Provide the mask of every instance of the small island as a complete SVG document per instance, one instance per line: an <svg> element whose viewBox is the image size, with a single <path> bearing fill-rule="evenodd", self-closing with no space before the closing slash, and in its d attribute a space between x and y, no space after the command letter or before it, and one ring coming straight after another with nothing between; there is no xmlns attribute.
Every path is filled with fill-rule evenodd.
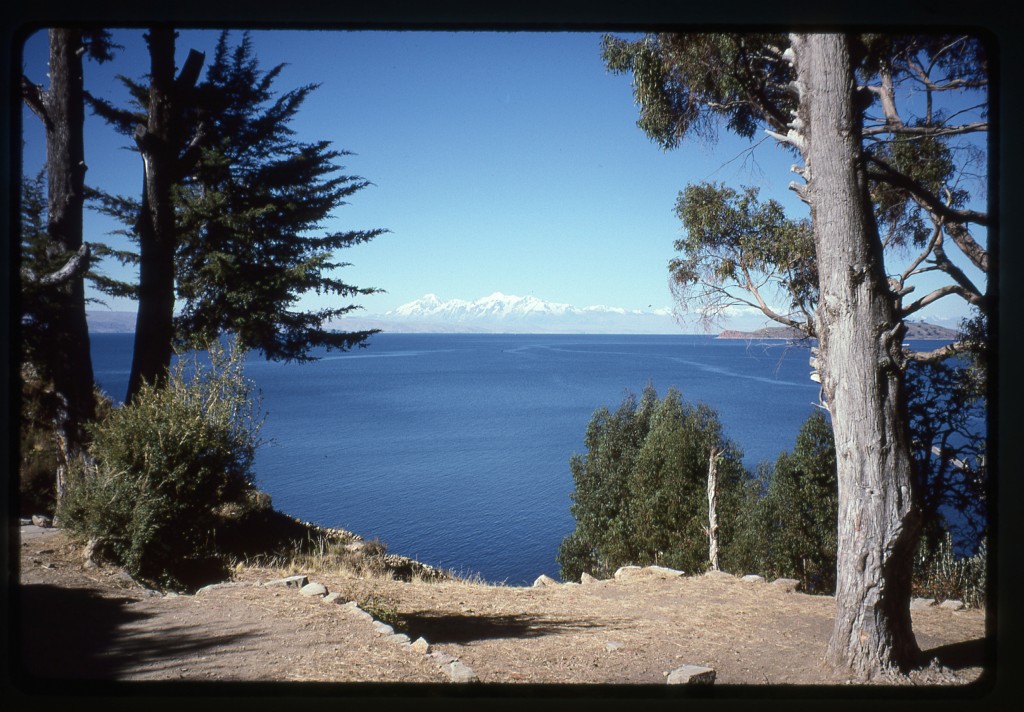
<svg viewBox="0 0 1024 712"><path fill-rule="evenodd" d="M797 328L783 326L767 327L752 331L725 330L718 335L717 339L777 340L798 340L805 337ZM907 331L903 339L912 340L934 340L955 341L957 334L955 330L932 324L913 322L907 324Z"/></svg>

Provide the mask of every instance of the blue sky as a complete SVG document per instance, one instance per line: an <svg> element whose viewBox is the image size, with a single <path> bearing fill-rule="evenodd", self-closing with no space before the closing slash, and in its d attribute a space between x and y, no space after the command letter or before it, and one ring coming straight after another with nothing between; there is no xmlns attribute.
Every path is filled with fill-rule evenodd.
<svg viewBox="0 0 1024 712"><path fill-rule="evenodd" d="M292 124L300 140L326 140L355 154L344 159L345 170L373 182L336 211L332 229L387 228L390 233L338 255L351 264L340 276L354 285L380 287L387 293L360 299L367 313L381 313L432 292L443 298L475 299L496 291L583 306L599 304L637 310L671 306L666 266L681 228L673 212L677 193L689 183L712 180L761 187L763 197L782 201L792 217L806 216L806 208L787 187L793 158L769 140L752 145L723 131L714 146L693 142L665 153L638 130L629 77L607 73L600 58L599 33L400 32L328 32L266 31L252 33L254 51L264 69L287 63L275 86L280 91L319 82ZM87 120L87 182L114 192L137 195L142 183L140 159L114 131L91 115ZM115 74L141 78L149 68L141 31L120 31L114 40L124 46L112 63L85 65L86 84L94 94L124 104L124 94ZM37 34L25 46L24 71L34 82L46 84L46 34ZM25 170L31 174L41 164L45 148L37 118L25 112ZM190 47L213 55L217 31L182 31L178 41L179 67ZM947 297L921 316L938 318L966 313L960 302ZM86 240L99 240L116 225L87 214ZM112 310L132 310L133 303L105 298Z"/></svg>

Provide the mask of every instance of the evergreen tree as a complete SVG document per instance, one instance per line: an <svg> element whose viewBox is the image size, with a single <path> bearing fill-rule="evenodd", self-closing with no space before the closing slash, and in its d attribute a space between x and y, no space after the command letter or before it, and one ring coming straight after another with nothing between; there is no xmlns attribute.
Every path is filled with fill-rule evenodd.
<svg viewBox="0 0 1024 712"><path fill-rule="evenodd" d="M270 359L307 361L316 347L347 349L363 343L374 331L331 332L329 321L360 307L345 302L308 312L297 308L297 301L307 293L327 294L346 299L379 291L352 286L337 278L336 271L348 263L334 261L337 250L373 239L385 230L325 231L334 211L369 182L343 173L336 161L348 153L331 148L329 141L309 143L296 140L289 125L316 84L277 94L272 88L284 65L261 71L248 34L232 48L226 31L220 37L205 78L179 107L175 154L178 168L171 190L175 216L171 287L163 280L158 296L139 293L140 299L179 300L171 336L157 338L162 363L169 362L172 347L199 347L226 331L235 334L241 347L258 349ZM122 77L135 101L134 111L124 111L92 97L92 106L126 135L132 135L142 119L148 115L152 101L142 85ZM142 206L132 200L97 194L101 209L120 217L139 240L136 217ZM130 285L107 283L104 288L130 294ZM145 271L147 258L143 253L139 272ZM151 369L139 377L152 379Z"/></svg>

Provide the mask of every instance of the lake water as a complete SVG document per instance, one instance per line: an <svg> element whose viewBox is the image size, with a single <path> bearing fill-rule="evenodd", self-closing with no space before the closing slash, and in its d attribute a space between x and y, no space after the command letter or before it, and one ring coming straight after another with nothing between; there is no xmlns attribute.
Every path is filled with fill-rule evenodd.
<svg viewBox="0 0 1024 712"><path fill-rule="evenodd" d="M268 441L256 458L257 485L271 494L275 508L304 520L345 529L386 542L389 551L494 582L527 585L542 573L557 576L557 546L575 526L568 508L573 484L568 459L584 451L583 440L590 417L600 406L618 407L627 390L637 394L650 382L661 396L674 385L688 402L705 401L718 411L726 436L740 445L749 469L793 447L796 434L817 403L819 386L809 379L808 348L780 342L721 340L708 336L378 334L365 349L329 354L310 364L272 363L252 354L245 372L259 387L267 417L261 436ZM118 400L124 394L131 362L131 334L96 334L92 336L95 374L99 385Z"/></svg>

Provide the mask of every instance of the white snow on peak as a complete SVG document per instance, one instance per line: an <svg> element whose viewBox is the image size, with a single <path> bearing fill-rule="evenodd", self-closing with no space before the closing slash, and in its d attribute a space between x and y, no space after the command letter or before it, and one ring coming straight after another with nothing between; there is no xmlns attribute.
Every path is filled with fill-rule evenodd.
<svg viewBox="0 0 1024 712"><path fill-rule="evenodd" d="M670 318L670 310L645 311L595 305L580 308L569 304L549 302L532 295L522 296L505 294L499 291L472 301L457 299L443 300L433 293L385 313L381 319L409 325L431 325L443 329L462 328L473 330L536 333L678 333L678 327Z"/></svg>

